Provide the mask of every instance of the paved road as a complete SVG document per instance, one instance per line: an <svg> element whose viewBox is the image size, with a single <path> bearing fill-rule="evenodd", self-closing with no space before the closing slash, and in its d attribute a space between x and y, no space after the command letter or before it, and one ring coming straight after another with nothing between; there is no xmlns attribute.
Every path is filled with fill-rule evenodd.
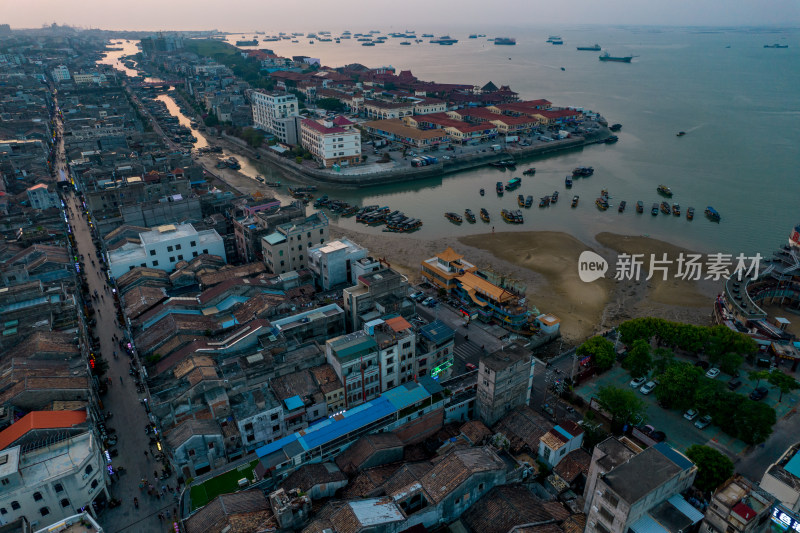
<svg viewBox="0 0 800 533"><path fill-rule="evenodd" d="M172 530L171 525L157 517L158 513L169 510L171 517L176 506L174 498L171 494L162 498L148 496L147 492L139 490L139 480L143 478L154 483L154 470L161 471L161 465L153 459L145 429L148 422L147 414L141 403L132 377L128 375L130 360L121 351L112 337L122 338L123 334L116 321L117 313L112 292L101 269L88 221L77 197L71 192L64 195L66 210L74 236L78 254L85 256L83 274L88 282L90 295L95 291L102 296L94 303L96 324L93 328L94 334L99 336L101 353L109 364L109 369L106 375L110 386L108 391L101 399L104 409L114 414L106 425L117 430L118 443L115 447L119 454L113 460L114 469L122 465L126 472L113 480L109 490L113 498L121 499L122 504L118 507L101 511L100 522L108 532L145 533ZM59 143L59 152L56 170L65 169L63 143ZM177 483L174 476L159 482L158 488L165 484L175 487ZM134 497L139 498L139 509L134 508ZM119 353L116 360L112 354L115 350ZM146 449L149 456L143 455Z"/></svg>

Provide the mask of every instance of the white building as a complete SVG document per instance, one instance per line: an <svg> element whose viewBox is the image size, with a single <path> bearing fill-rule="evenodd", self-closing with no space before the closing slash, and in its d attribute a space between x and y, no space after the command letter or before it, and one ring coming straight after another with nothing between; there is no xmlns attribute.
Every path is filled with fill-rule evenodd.
<svg viewBox="0 0 800 533"><path fill-rule="evenodd" d="M76 73L72 76L75 83L80 85L83 84L98 84L105 83L107 80L105 75L101 73Z"/></svg>
<svg viewBox="0 0 800 533"><path fill-rule="evenodd" d="M329 290L333 287L347 283L351 285L355 284L356 277L353 267L358 260L366 258L367 250L346 238L342 238L331 242L314 246L308 250L309 259L308 264L309 268L314 274L320 287L324 290Z"/></svg>
<svg viewBox="0 0 800 533"><path fill-rule="evenodd" d="M262 253L268 272L279 274L307 268L309 251L314 246L324 244L329 238L328 228L329 222L325 214L321 212L317 212L298 223L288 223L277 226L276 231L262 238Z"/></svg>
<svg viewBox="0 0 800 533"><path fill-rule="evenodd" d="M84 512L74 515L68 517L43 527L33 533L50 533L66 531L73 532L85 531L95 533L102 533L105 531L94 519L88 512ZM81 526L83 529L76 529Z"/></svg>
<svg viewBox="0 0 800 533"><path fill-rule="evenodd" d="M61 202L57 193L49 190L47 184L39 183L27 189L26 191L31 207L35 209L61 208Z"/></svg>
<svg viewBox="0 0 800 533"><path fill-rule="evenodd" d="M327 120L321 121L306 119L301 122L301 145L312 153L316 159L323 167L327 168L337 164L341 166L356 165L361 162L361 139L359 131L353 128L353 123L342 116L335 118L331 121Z"/></svg>
<svg viewBox="0 0 800 533"><path fill-rule="evenodd" d="M77 514L84 508L93 514L92 502L96 499L108 500L106 465L98 445L90 431L77 436L24 452L20 446L4 449L0 455L0 523L10 523L24 515L34 529Z"/></svg>
<svg viewBox="0 0 800 533"><path fill-rule="evenodd" d="M53 79L57 82L70 80L70 73L68 69L65 65L59 65L51 71Z"/></svg>
<svg viewBox="0 0 800 533"><path fill-rule="evenodd" d="M800 511L800 442L792 446L774 463L766 471L761 479L760 487L774 496L790 511L796 512Z"/></svg>
<svg viewBox="0 0 800 533"><path fill-rule="evenodd" d="M180 224L176 225L164 225L147 232L139 233L140 244L130 242L108 253L108 260L112 276L116 278L136 267L143 267L154 268L170 272L174 270L177 263L181 261L188 261L201 254L217 255L227 260L223 240L217 232L213 229L198 231L190 224Z"/></svg>
<svg viewBox="0 0 800 533"><path fill-rule="evenodd" d="M391 389L407 381L411 381L416 361L416 336L410 323L400 316L396 316L387 320L377 319L365 324L365 331L373 337L378 347L378 357L380 369L381 387L381 392Z"/></svg>
<svg viewBox="0 0 800 533"><path fill-rule="evenodd" d="M269 93L257 90L250 93L254 125L258 128L273 134L283 142L291 143L292 129L294 121L293 117L298 116L298 102L295 95L287 93Z"/></svg>

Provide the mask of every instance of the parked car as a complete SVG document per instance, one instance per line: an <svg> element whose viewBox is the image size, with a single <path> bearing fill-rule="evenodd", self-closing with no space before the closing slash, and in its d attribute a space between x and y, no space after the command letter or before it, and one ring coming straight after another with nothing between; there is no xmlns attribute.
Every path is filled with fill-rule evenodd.
<svg viewBox="0 0 800 533"><path fill-rule="evenodd" d="M471 363L466 363L465 367L467 371L473 371L477 369L477 367L475 364Z"/></svg>
<svg viewBox="0 0 800 533"><path fill-rule="evenodd" d="M758 387L751 392L749 396L750 400L759 401L765 398L768 394L768 389L762 386Z"/></svg>
<svg viewBox="0 0 800 533"><path fill-rule="evenodd" d="M704 370L708 370L710 366L710 364L708 362L700 360L701 361L697 361L694 366L701 368Z"/></svg>
<svg viewBox="0 0 800 533"><path fill-rule="evenodd" d="M630 383L630 386L635 389L639 388L643 385L644 385L647 380L643 377L639 377L641 378L637 378L633 379Z"/></svg>
<svg viewBox="0 0 800 533"><path fill-rule="evenodd" d="M739 379L733 378L735 379L732 379L728 382L727 387L732 391L733 391L740 387L742 383Z"/></svg>
<svg viewBox="0 0 800 533"><path fill-rule="evenodd" d="M710 425L712 418L710 415L705 415L701 417L694 423L695 427L699 429L703 429Z"/></svg>
<svg viewBox="0 0 800 533"><path fill-rule="evenodd" d="M650 436L654 441L659 442L663 442L667 438L665 433L662 431L654 431Z"/></svg>
<svg viewBox="0 0 800 533"><path fill-rule="evenodd" d="M424 305L431 308L435 307L438 303L438 301L434 298L430 298Z"/></svg>
<svg viewBox="0 0 800 533"><path fill-rule="evenodd" d="M409 295L409 297L410 299L415 300L420 294L424 294L420 292L414 292Z"/></svg>
<svg viewBox="0 0 800 533"><path fill-rule="evenodd" d="M435 299L432 297L427 297L420 303L425 306L429 306L430 302L431 302Z"/></svg>
<svg viewBox="0 0 800 533"><path fill-rule="evenodd" d="M717 367L712 367L706 372L705 376L712 379L716 378L720 373L720 371Z"/></svg>
<svg viewBox="0 0 800 533"><path fill-rule="evenodd" d="M695 409L691 408L684 413L684 418L690 421L695 419L698 415L699 414L697 410Z"/></svg>
<svg viewBox="0 0 800 533"><path fill-rule="evenodd" d="M656 387L656 383L653 381L649 381L639 389L641 393L647 395L651 393L654 389Z"/></svg>

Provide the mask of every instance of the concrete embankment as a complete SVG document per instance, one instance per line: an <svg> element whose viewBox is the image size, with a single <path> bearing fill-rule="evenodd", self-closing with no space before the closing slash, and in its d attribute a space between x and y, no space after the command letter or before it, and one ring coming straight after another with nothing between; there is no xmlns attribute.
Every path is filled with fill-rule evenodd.
<svg viewBox="0 0 800 533"><path fill-rule="evenodd" d="M328 170L316 169L297 164L294 160L279 155L271 150L262 148L254 150L249 147L240 139L224 135L225 140L234 143L249 155L256 153L261 156L261 162L269 162L277 166L288 179L311 184L321 184L346 188L359 188L438 177L479 167L511 157L516 160L533 158L601 142L610 135L607 130L591 136L570 138L527 147L519 146L500 152L482 152L466 155L458 155L456 159L444 160L440 156L448 154L436 154L440 162L423 167L394 167L386 170L359 174L341 174Z"/></svg>

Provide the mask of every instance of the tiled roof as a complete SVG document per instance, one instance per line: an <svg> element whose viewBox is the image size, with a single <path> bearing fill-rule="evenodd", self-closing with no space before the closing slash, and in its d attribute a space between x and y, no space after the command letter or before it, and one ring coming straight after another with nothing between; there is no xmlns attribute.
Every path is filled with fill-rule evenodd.
<svg viewBox="0 0 800 533"><path fill-rule="evenodd" d="M382 485L403 466L400 462L368 469L363 471L350 481L344 491L343 497L350 499L370 497L374 496L385 495L385 491L381 489Z"/></svg>
<svg viewBox="0 0 800 533"><path fill-rule="evenodd" d="M506 485L495 487L479 500L468 510L462 515L461 520L473 531L483 533L508 533L514 526L547 521L554 518L548 511L541 500L524 486Z"/></svg>
<svg viewBox="0 0 800 533"><path fill-rule="evenodd" d="M202 367L213 367L214 363L212 358L204 355L193 355L180 362L175 366L174 375L175 379L180 379L194 370L194 369Z"/></svg>
<svg viewBox="0 0 800 533"><path fill-rule="evenodd" d="M554 424L537 413L528 406L523 406L512 411L505 416L494 426L493 431L504 435L510 440L510 448L512 452L520 451L526 444L531 451L538 451L539 441L542 436L555 426Z"/></svg>
<svg viewBox="0 0 800 533"><path fill-rule="evenodd" d="M345 473L352 474L361 469L362 465L376 453L382 450L394 448L402 448L403 444L399 437L392 433L377 433L379 434L366 435L362 437L338 456L335 459L337 464Z"/></svg>
<svg viewBox="0 0 800 533"><path fill-rule="evenodd" d="M479 448L455 449L439 462L420 480L422 486L434 502L440 502L472 475L478 472L482 472L505 469L505 464L496 454L487 447Z"/></svg>
<svg viewBox="0 0 800 533"><path fill-rule="evenodd" d="M342 384L335 372L332 366L326 363L320 366L312 368L310 370L317 382L322 392L327 394L336 390L342 388Z"/></svg>
<svg viewBox="0 0 800 533"><path fill-rule="evenodd" d="M559 463L554 467L553 471L566 482L571 484L576 480L581 473L587 476L591 460L590 454L581 448L577 448L569 453L559 461Z"/></svg>
<svg viewBox="0 0 800 533"><path fill-rule="evenodd" d="M300 123L304 126L317 131L323 134L344 133L348 131L341 127L333 127L329 128L315 120L309 119L305 119Z"/></svg>
<svg viewBox="0 0 800 533"><path fill-rule="evenodd" d="M4 354L0 354L0 361L9 360L15 358L26 359L30 357L36 357L41 358L54 355L65 356L75 356L80 353L78 348L74 341L74 334L67 332L41 331L35 331L19 344L8 350Z"/></svg>
<svg viewBox="0 0 800 533"><path fill-rule="evenodd" d="M201 274L198 279L202 286L206 289L226 280L234 278L249 277L265 272L267 267L261 262L254 262L238 266L226 267L220 269L214 272Z"/></svg>
<svg viewBox="0 0 800 533"><path fill-rule="evenodd" d="M491 436L491 430L482 422L478 420L466 422L460 429L461 433L468 438L472 445L478 445L482 444L485 438Z"/></svg>
<svg viewBox="0 0 800 533"><path fill-rule="evenodd" d="M158 287L140 286L133 289L125 295L125 314L133 320L152 307L167 298L164 288Z"/></svg>
<svg viewBox="0 0 800 533"><path fill-rule="evenodd" d="M276 528L277 524L270 507L262 491L258 490L250 490L241 492L220 495L185 521L186 533L220 533L224 530L228 533L248 533L256 531L265 531Z"/></svg>
<svg viewBox="0 0 800 533"><path fill-rule="evenodd" d="M302 466L285 479L279 486L287 491L295 488L299 488L304 492L309 492L315 485L346 481L347 477L342 472L334 463L313 463Z"/></svg>
<svg viewBox="0 0 800 533"><path fill-rule="evenodd" d="M179 424L174 428L165 433L165 437L168 445L174 449L182 445L193 435L221 435L220 427L212 420L205 420L187 419Z"/></svg>
<svg viewBox="0 0 800 533"><path fill-rule="evenodd" d="M582 513L572 515L568 518L562 522L561 526L564 532L565 533L583 533L586 528L586 515Z"/></svg>
<svg viewBox="0 0 800 533"><path fill-rule="evenodd" d="M0 432L0 450L4 449L22 437L31 430L40 429L45 429L68 428L85 423L87 419L87 414L85 410L80 411L34 411L27 414L7 428Z"/></svg>

